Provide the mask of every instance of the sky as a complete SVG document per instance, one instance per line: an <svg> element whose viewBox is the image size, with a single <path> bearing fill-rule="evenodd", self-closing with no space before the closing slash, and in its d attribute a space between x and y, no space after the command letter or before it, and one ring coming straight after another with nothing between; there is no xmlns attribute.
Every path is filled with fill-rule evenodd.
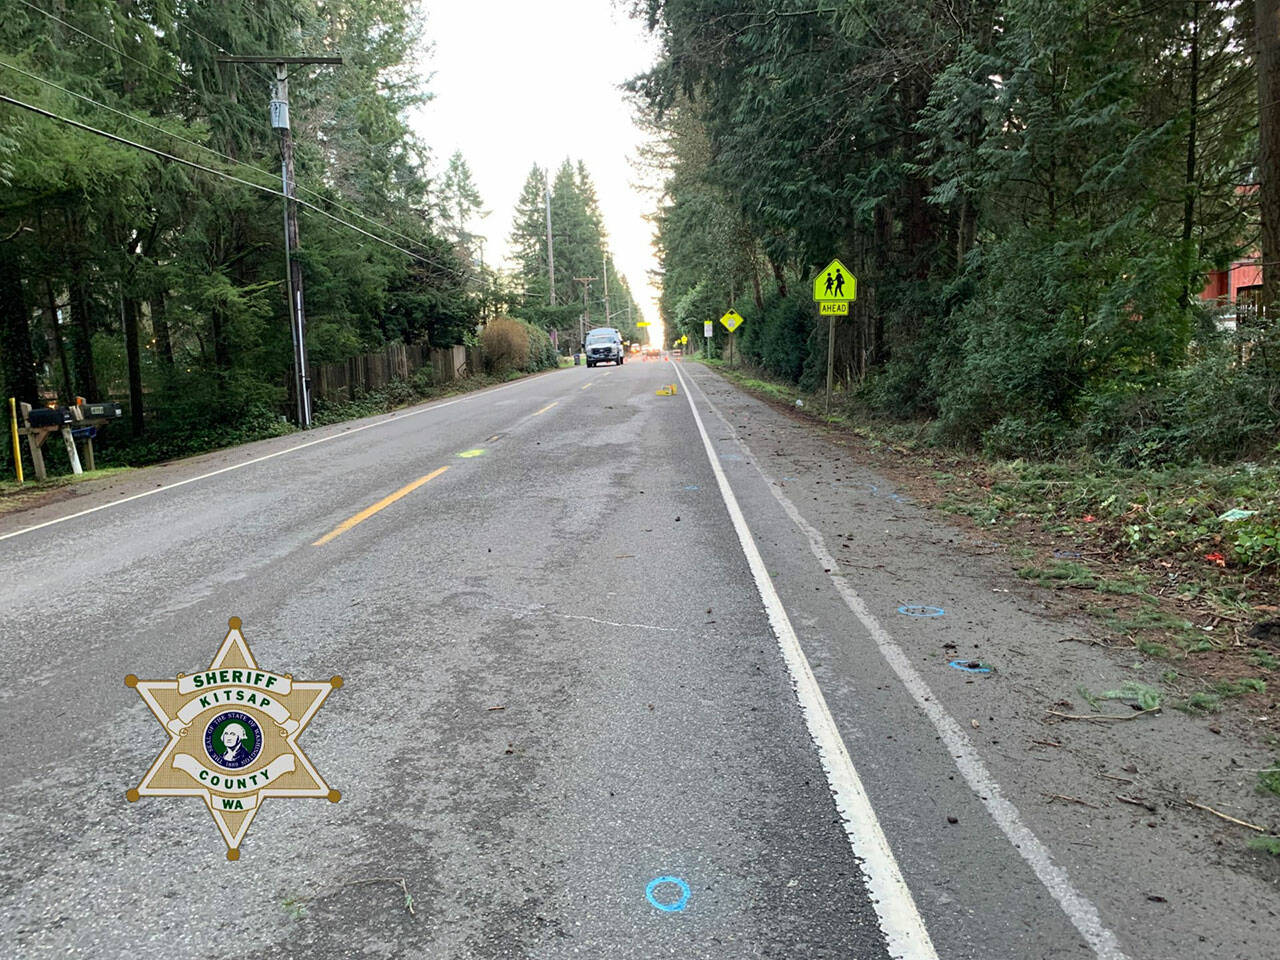
<svg viewBox="0 0 1280 960"><path fill-rule="evenodd" d="M632 111L618 85L653 65L658 47L615 0L422 0L426 43L421 68L434 99L412 116L413 127L431 147L439 171L455 150L462 150L490 216L470 228L486 236L485 257L490 264L505 263L515 205L532 164L556 169L566 156L583 161L594 181L617 269L625 276L646 319L658 325L657 292L648 273L657 266L647 214L652 212L655 196L636 187L642 176L629 162L644 137L632 121Z"/></svg>

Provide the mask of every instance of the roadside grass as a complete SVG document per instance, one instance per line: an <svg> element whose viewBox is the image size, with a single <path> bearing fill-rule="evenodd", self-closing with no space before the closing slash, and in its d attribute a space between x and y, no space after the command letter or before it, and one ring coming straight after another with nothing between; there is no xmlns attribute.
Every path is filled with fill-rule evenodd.
<svg viewBox="0 0 1280 960"><path fill-rule="evenodd" d="M833 403L833 416L822 416L822 396L810 397L755 370L707 362L734 383L797 416L827 424L839 436L856 435L875 467L888 473L917 500L969 522L986 539L1002 544L1022 579L1054 592L1066 612L1087 612L1106 630L1108 646L1129 645L1145 660L1177 664L1179 674L1199 688L1171 698L1169 705L1195 713L1216 713L1228 701L1240 701L1280 724L1274 692L1280 688L1280 644L1250 634L1255 624L1276 620L1275 637L1280 637L1280 462L1246 462L1134 468L1082 456L1049 461L989 459L975 452L932 444L929 423L892 421Z"/></svg>
<svg viewBox="0 0 1280 960"><path fill-rule="evenodd" d="M86 471L80 475L67 474L51 476L42 482L28 477L20 487L15 479L0 480L0 515L34 505L34 501L43 501L48 499L50 493L61 488L68 488L85 481L107 478L129 472L133 467L107 467L91 471Z"/></svg>

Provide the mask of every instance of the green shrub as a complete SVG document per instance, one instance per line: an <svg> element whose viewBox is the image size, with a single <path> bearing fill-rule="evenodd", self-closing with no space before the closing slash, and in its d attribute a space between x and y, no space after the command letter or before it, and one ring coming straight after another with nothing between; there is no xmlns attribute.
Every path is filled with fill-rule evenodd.
<svg viewBox="0 0 1280 960"><path fill-rule="evenodd" d="M528 372L536 372L542 370L558 367L558 358L550 337L546 331L538 327L524 323L529 339L528 362L525 368Z"/></svg>
<svg viewBox="0 0 1280 960"><path fill-rule="evenodd" d="M500 375L513 371L527 369L530 357L530 346L529 325L508 317L496 317L486 323L481 336L486 371Z"/></svg>

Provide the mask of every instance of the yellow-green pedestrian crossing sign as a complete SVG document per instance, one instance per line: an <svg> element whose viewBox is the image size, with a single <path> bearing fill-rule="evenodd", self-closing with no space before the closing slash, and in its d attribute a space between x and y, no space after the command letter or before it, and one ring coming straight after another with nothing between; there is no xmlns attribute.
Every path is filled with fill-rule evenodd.
<svg viewBox="0 0 1280 960"><path fill-rule="evenodd" d="M730 309L720 318L720 322L730 333L734 332L743 321L743 317L734 310Z"/></svg>
<svg viewBox="0 0 1280 960"><path fill-rule="evenodd" d="M847 302L856 300L856 279L852 274L839 260L835 259L815 277L813 287L813 300L821 305L821 313L848 313ZM843 309L833 306L841 303L845 304ZM833 305L828 309L827 304Z"/></svg>

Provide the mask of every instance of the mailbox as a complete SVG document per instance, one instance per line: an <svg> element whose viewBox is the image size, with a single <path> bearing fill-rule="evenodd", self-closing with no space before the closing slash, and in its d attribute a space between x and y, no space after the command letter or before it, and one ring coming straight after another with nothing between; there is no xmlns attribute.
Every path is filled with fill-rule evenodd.
<svg viewBox="0 0 1280 960"><path fill-rule="evenodd" d="M72 422L73 418L69 409L65 407L33 407L27 415L28 425L33 428L40 427L59 427Z"/></svg>
<svg viewBox="0 0 1280 960"><path fill-rule="evenodd" d="M119 403L107 402L98 402L96 403L82 403L79 408L83 418L122 418L122 407Z"/></svg>

